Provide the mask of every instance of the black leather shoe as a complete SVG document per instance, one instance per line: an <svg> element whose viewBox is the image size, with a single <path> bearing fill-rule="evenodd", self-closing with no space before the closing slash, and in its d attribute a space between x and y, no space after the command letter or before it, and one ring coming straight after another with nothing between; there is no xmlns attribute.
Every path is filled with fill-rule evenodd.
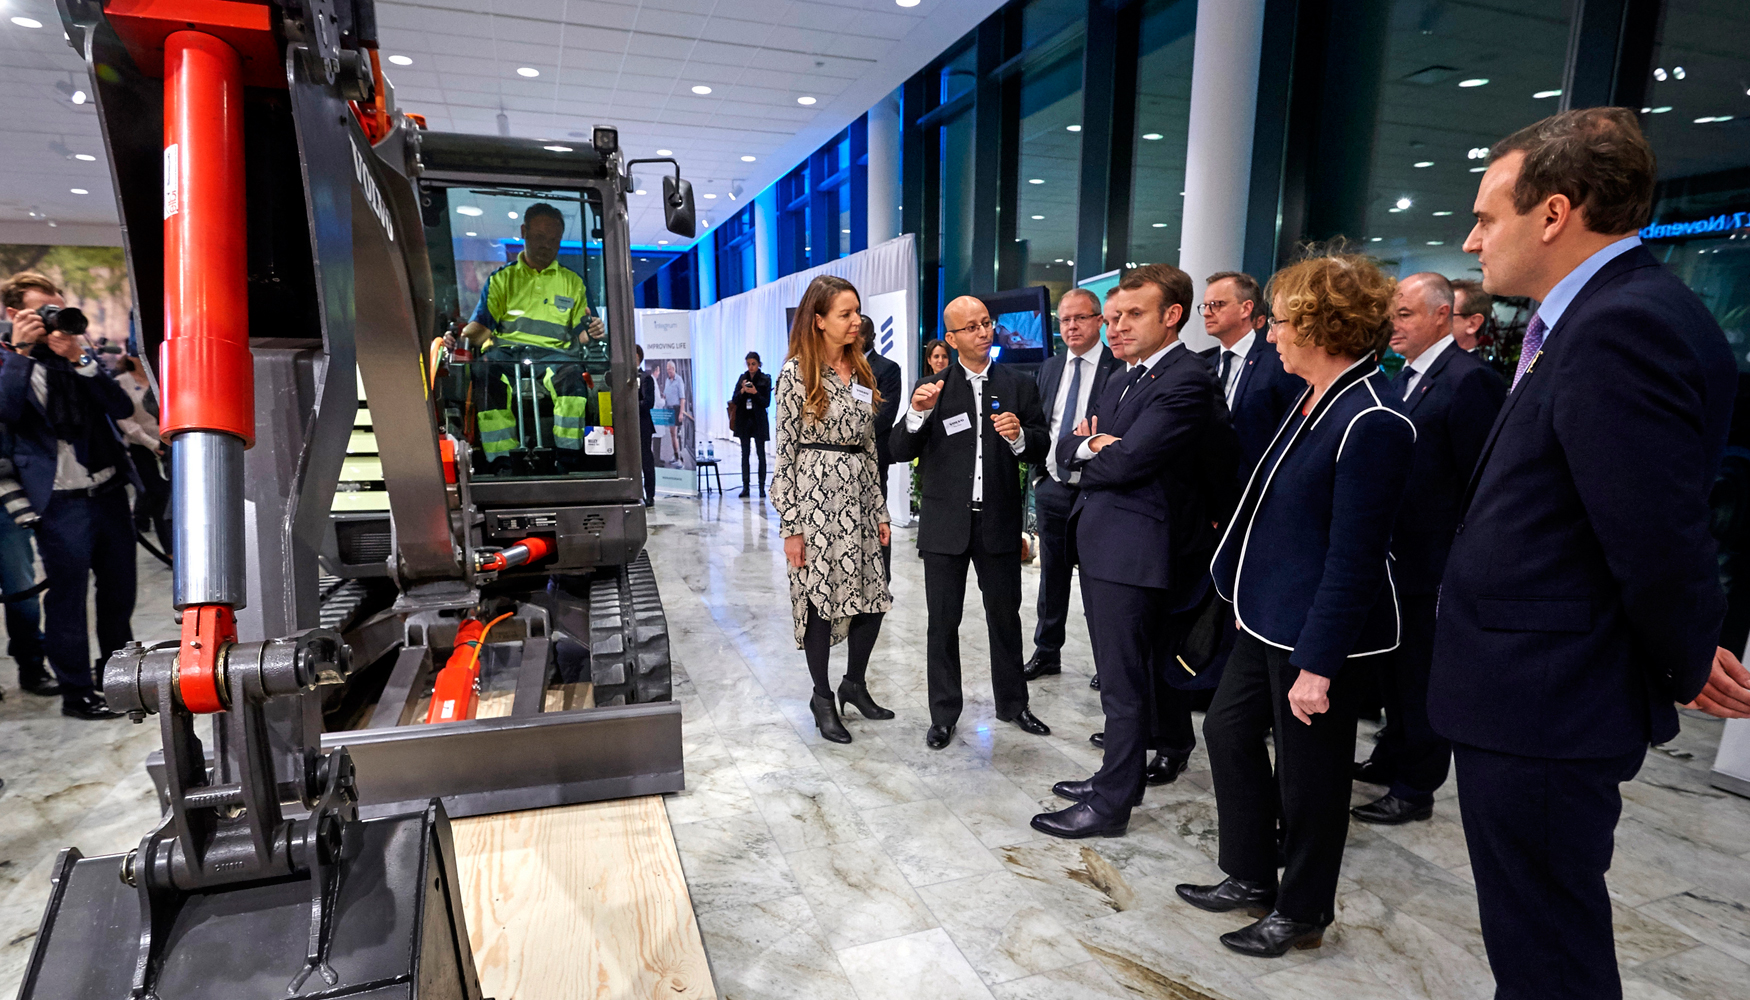
<svg viewBox="0 0 1750 1000"><path fill-rule="evenodd" d="M1090 734L1089 742L1096 747L1104 749L1104 731Z"/></svg>
<svg viewBox="0 0 1750 1000"><path fill-rule="evenodd" d="M1023 676L1025 680L1032 681L1044 676L1061 674L1061 662L1059 654L1036 650L1031 658L1024 667Z"/></svg>
<svg viewBox="0 0 1750 1000"><path fill-rule="evenodd" d="M62 691L62 714L69 717L92 721L120 718L120 714L109 710L101 694L90 688L66 689Z"/></svg>
<svg viewBox="0 0 1750 1000"><path fill-rule="evenodd" d="M814 695L810 702L812 714L817 727L823 737L835 743L847 744L852 742L852 736L845 728L838 714L833 698Z"/></svg>
<svg viewBox="0 0 1750 1000"><path fill-rule="evenodd" d="M1031 734L1043 736L1051 734L1049 727L1032 714L1029 709L1023 709L1011 719L1005 719L1000 721L1010 722L1020 729Z"/></svg>
<svg viewBox="0 0 1750 1000"><path fill-rule="evenodd" d="M1090 678L1089 687L1094 690L1100 690L1100 681L1098 675L1096 674Z"/></svg>
<svg viewBox="0 0 1750 1000"><path fill-rule="evenodd" d="M1183 883L1175 887L1177 894L1192 905L1209 912L1220 912L1242 911L1256 918L1263 918L1272 911L1277 895L1276 888L1257 883L1230 877L1218 884L1209 887Z"/></svg>
<svg viewBox="0 0 1750 1000"><path fill-rule="evenodd" d="M933 750L939 750L945 748L951 740L955 727L951 725L932 725L926 735L926 746Z"/></svg>
<svg viewBox="0 0 1750 1000"><path fill-rule="evenodd" d="M1065 839L1079 839L1096 836L1119 837L1126 833L1129 815L1116 819L1104 816L1088 802L1079 802L1060 811L1038 814L1033 817L1030 824L1034 829L1049 835Z"/></svg>
<svg viewBox="0 0 1750 1000"><path fill-rule="evenodd" d="M41 664L29 665L21 664L18 669L19 684L22 689L34 695L47 697L61 694L61 688L49 670Z"/></svg>
<svg viewBox="0 0 1750 1000"><path fill-rule="evenodd" d="M1354 818L1363 822L1379 825L1400 825L1415 821L1426 821L1432 817L1433 802L1417 803L1390 793L1372 802L1352 808L1350 812Z"/></svg>
<svg viewBox="0 0 1750 1000"><path fill-rule="evenodd" d="M1182 757L1157 753L1146 769L1145 776L1146 783L1152 787L1171 783L1188 768L1188 756Z"/></svg>
<svg viewBox="0 0 1750 1000"><path fill-rule="evenodd" d="M1077 781L1061 781L1054 784L1052 788L1052 793L1061 798L1074 802L1081 802L1087 800L1093 793L1091 778Z"/></svg>
<svg viewBox="0 0 1750 1000"><path fill-rule="evenodd" d="M1313 949L1321 946L1323 932L1330 922L1310 923L1293 920L1273 911L1250 926L1220 936L1221 943L1233 951L1257 957L1280 957L1292 949Z"/></svg>
<svg viewBox="0 0 1750 1000"><path fill-rule="evenodd" d="M750 494L749 490L744 487L739 494L739 498L744 499L749 498Z"/></svg>
<svg viewBox="0 0 1750 1000"><path fill-rule="evenodd" d="M875 703L867 690L866 684L846 677L842 680L837 692L841 713L848 711L846 706L856 707L865 719L876 720L889 720L895 718L895 713Z"/></svg>
<svg viewBox="0 0 1750 1000"><path fill-rule="evenodd" d="M1395 778L1384 767L1370 759L1353 765L1353 780L1377 785L1390 786Z"/></svg>

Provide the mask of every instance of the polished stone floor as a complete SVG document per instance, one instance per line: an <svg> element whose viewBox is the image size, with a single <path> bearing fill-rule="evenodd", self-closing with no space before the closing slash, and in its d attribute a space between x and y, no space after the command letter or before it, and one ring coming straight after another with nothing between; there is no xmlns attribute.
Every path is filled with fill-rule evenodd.
<svg viewBox="0 0 1750 1000"><path fill-rule="evenodd" d="M1449 785L1432 821L1397 828L1352 827L1334 926L1320 949L1272 961L1227 953L1215 939L1247 919L1202 913L1176 900L1175 882L1216 880L1214 795L1201 751L1178 783L1149 791L1125 838L1070 842L1041 837L1027 825L1032 813L1061 805L1049 792L1053 781L1087 776L1100 759L1086 737L1101 726L1085 628L1074 614L1064 674L1032 684L1032 707L1054 730L1049 738L1032 737L993 719L983 619L972 597L961 633L969 702L954 743L940 753L927 750L922 573L910 531L895 532L894 611L887 619L869 672L872 692L899 717L889 722L847 721L855 742L841 746L820 739L808 712L810 682L792 636L781 548L771 507L731 496L658 500L650 546L668 614L685 716L688 791L668 797L668 809L720 993L727 1000L890 1000L1171 998L1175 1000L1481 998L1493 996L1456 801ZM1741 1000L1750 994L1750 802L1711 788L1706 779L1722 725L1687 712L1681 737L1649 759L1628 787L1611 882L1626 995L1633 1000ZM1038 572L1029 566L1024 579L1029 631ZM1357 802L1380 792L1358 785Z"/></svg>
<svg viewBox="0 0 1750 1000"><path fill-rule="evenodd" d="M1201 754L1178 784L1152 790L1124 839L1069 843L1036 836L1026 822L1040 807L1055 808L1050 783L1088 774L1099 760L1085 736L1100 727L1085 630L1073 617L1066 674L1033 684L1033 708L1055 731L1039 739L995 721L983 663L983 617L971 602L962 633L969 702L955 744L940 753L926 750L921 572L908 530L896 533L895 600L870 671L872 691L900 716L891 722L848 721L856 741L845 747L820 740L807 713L809 685L801 653L793 647L781 551L769 505L733 497L658 501L650 546L670 619L685 726L688 790L666 800L720 995L735 1000L887 1000L1171 998L1175 1000L1485 998L1492 994L1455 800L1447 795L1432 821L1395 829L1352 828L1336 923L1321 949L1267 962L1226 953L1214 939L1245 921L1188 909L1171 894L1175 881L1215 879L1213 799ZM1619 948L1629 1000L1750 996L1750 804L1706 784L1720 724L1691 713L1677 741L1652 755L1627 789L1612 882ZM140 761L159 742L155 727L64 720L55 701L22 695L9 662L0 659L0 895L0 997L15 991L39 921L54 853L70 843L93 855L135 845L157 814ZM136 633L147 640L172 636L167 573L143 556Z"/></svg>

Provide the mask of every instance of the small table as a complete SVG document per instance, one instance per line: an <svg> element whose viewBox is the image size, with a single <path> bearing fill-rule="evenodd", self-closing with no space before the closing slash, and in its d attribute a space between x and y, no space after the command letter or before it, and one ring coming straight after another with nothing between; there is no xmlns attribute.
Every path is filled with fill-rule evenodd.
<svg viewBox="0 0 1750 1000"><path fill-rule="evenodd" d="M713 491L710 485L713 474L717 484L714 491L723 494L718 460L711 458L703 458L696 461L695 475L696 479L696 488L701 495Z"/></svg>

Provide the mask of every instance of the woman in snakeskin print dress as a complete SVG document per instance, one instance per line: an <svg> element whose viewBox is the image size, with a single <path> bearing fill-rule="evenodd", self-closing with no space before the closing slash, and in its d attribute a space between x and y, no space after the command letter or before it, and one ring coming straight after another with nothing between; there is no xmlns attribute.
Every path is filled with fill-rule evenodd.
<svg viewBox="0 0 1750 1000"><path fill-rule="evenodd" d="M787 360L777 379L777 458L771 500L778 513L787 561L796 639L805 652L814 687L811 707L819 732L834 743L852 741L838 714L846 706L855 706L866 719L891 719L894 713L875 704L866 689L865 672L884 615L891 605L880 549L889 542L889 517L879 483L874 427L879 402L873 374L858 345L861 333L860 298L848 281L824 275L811 282L796 313ZM849 666L835 696L828 682L829 647L849 638Z"/></svg>

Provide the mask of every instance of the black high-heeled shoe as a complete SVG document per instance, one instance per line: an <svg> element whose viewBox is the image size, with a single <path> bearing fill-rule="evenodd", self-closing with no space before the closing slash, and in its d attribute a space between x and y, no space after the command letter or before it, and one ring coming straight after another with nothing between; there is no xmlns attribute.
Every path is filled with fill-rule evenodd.
<svg viewBox="0 0 1750 1000"><path fill-rule="evenodd" d="M837 693L841 711L846 711L846 706L855 706L866 720L887 720L895 718L895 713L875 703L869 693L865 683L852 680L847 677L842 680Z"/></svg>
<svg viewBox="0 0 1750 1000"><path fill-rule="evenodd" d="M811 699L811 708L814 720L822 736L828 740L836 743L847 744L852 742L852 737L841 721L833 698L814 695Z"/></svg>

